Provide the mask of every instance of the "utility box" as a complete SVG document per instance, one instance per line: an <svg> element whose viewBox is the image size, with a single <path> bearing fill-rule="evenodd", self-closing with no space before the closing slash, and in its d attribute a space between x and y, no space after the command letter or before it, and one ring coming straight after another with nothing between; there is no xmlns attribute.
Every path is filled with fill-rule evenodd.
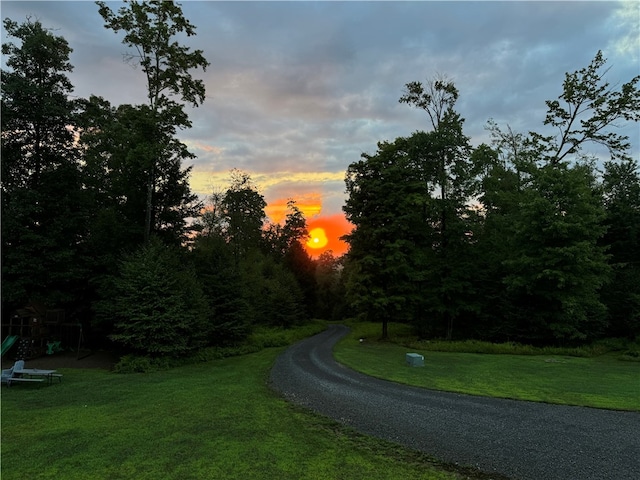
<svg viewBox="0 0 640 480"><path fill-rule="evenodd" d="M406 363L408 366L417 367L423 367L424 365L424 356L416 353L407 353L406 356Z"/></svg>

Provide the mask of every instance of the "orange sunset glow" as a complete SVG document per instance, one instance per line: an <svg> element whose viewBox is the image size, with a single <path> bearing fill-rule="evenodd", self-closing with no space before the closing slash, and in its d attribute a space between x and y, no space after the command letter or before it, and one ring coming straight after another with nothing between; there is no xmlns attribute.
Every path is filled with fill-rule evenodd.
<svg viewBox="0 0 640 480"><path fill-rule="evenodd" d="M335 256L340 256L347 252L348 248L348 244L338 238L344 235L350 233L353 227L346 219L342 213L328 216L321 216L307 220L307 225L310 237L306 245L307 251L312 258L316 258L326 251L331 250Z"/></svg>
<svg viewBox="0 0 640 480"><path fill-rule="evenodd" d="M309 238L306 244L306 250L312 258L316 258L326 251L331 250L334 256L340 256L347 252L349 245L345 242L338 239L342 236L350 233L353 227L346 219L343 214L336 214L324 216L320 213L322 209L322 198L320 194L313 193L296 197L296 205L306 218ZM278 223L284 222L287 213L287 205L288 199L277 199L269 202L265 210L271 222Z"/></svg>
<svg viewBox="0 0 640 480"><path fill-rule="evenodd" d="M302 213L306 219L312 218L320 213L322 206L320 194L307 194L300 197L296 197L296 206ZM283 223L288 212L287 209L287 204L290 199L279 199L269 202L264 211L273 223Z"/></svg>

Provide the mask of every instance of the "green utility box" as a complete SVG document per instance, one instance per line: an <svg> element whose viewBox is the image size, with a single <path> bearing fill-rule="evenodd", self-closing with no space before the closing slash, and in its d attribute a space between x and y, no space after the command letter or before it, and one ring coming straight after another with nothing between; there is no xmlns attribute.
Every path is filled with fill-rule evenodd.
<svg viewBox="0 0 640 480"><path fill-rule="evenodd" d="M406 362L408 366L417 367L423 367L424 365L424 356L416 353L407 353L406 356Z"/></svg>

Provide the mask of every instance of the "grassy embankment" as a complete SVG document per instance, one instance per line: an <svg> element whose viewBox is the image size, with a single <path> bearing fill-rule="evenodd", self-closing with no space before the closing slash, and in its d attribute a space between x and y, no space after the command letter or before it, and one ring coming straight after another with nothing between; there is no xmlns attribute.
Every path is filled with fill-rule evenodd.
<svg viewBox="0 0 640 480"><path fill-rule="evenodd" d="M396 324L390 326L390 341L380 341L380 324L351 324L352 332L335 347L335 355L338 361L354 369L373 376L411 385L440 390L479 395L601 408L640 411L640 362L620 361L622 352L610 352L598 355L598 348L572 351L551 349L537 350L527 346L464 344L439 345L415 341L407 326ZM487 354L432 351L437 348L472 350L514 351L526 354ZM424 354L425 368L406 367L405 354L409 352ZM567 353L590 355L579 357Z"/></svg>
<svg viewBox="0 0 640 480"><path fill-rule="evenodd" d="M252 354L204 362L152 373L121 375L99 370L65 369L63 383L39 387L27 384L2 389L2 480L47 479L83 480L156 479L243 479L436 479L446 480L484 477L434 463L425 456L357 434L349 429L290 405L267 387L267 378L271 365L282 348L268 348Z"/></svg>

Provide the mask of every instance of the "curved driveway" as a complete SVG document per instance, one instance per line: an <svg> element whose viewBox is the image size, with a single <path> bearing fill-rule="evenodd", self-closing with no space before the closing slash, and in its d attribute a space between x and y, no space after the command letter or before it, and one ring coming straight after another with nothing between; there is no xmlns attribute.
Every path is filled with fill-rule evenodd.
<svg viewBox="0 0 640 480"><path fill-rule="evenodd" d="M343 326L331 326L325 332L293 345L277 359L271 372L270 385L287 399L370 435L389 440L426 453L445 462L474 467L488 473L496 473L518 480L640 480L640 413L615 411L488 398L434 391L388 382L358 373L333 360L332 348L349 330Z"/></svg>

